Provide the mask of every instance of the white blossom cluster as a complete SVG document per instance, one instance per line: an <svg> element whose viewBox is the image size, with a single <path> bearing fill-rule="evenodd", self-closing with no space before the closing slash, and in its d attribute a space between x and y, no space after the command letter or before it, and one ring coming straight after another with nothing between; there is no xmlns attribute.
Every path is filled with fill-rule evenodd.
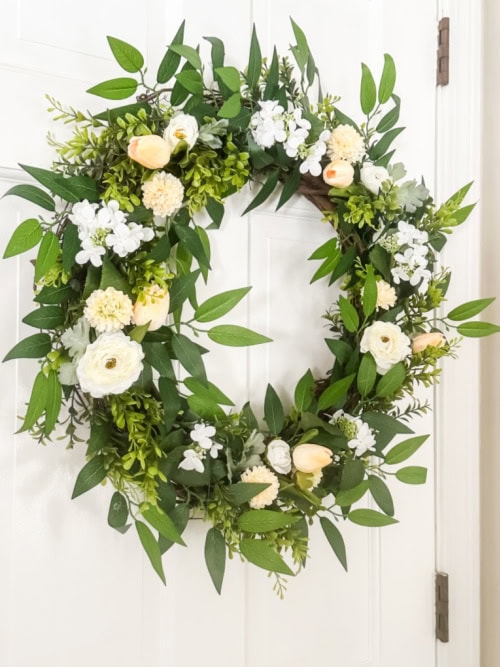
<svg viewBox="0 0 500 667"><path fill-rule="evenodd" d="M330 420L330 423L338 427L348 439L348 447L354 451L355 456L361 456L375 449L375 437L371 428L361 418L353 416L339 409Z"/></svg>
<svg viewBox="0 0 500 667"><path fill-rule="evenodd" d="M395 235L396 242L401 250L393 256L398 265L391 269L391 272L395 283L399 285L401 281L408 282L413 286L419 285L419 290L422 294L426 292L432 275L428 268L429 258L428 233L417 229L412 225L401 220L398 224L398 230Z"/></svg>
<svg viewBox="0 0 500 667"><path fill-rule="evenodd" d="M212 438L216 433L215 427L202 423L195 424L193 429L190 433L191 440L193 441L194 447L184 450L183 455L184 457L178 467L188 471L194 470L200 473L204 472L204 461L208 453L213 459L217 458L219 450L223 449L223 445L214 442Z"/></svg>
<svg viewBox="0 0 500 667"><path fill-rule="evenodd" d="M302 111L297 108L287 112L277 101L267 100L259 103L261 109L252 115L250 125L255 142L262 148L270 148L277 143L282 143L288 157L301 159L299 170L303 174L308 172L315 176L319 176L322 172L321 159L325 154L327 149L327 142L331 133L327 130L323 131L316 142L308 145L307 140L312 124L306 119L302 117Z"/></svg>
<svg viewBox="0 0 500 667"><path fill-rule="evenodd" d="M69 218L78 230L78 234L81 244L81 249L75 257L76 262L82 265L89 262L96 267L102 266L102 259L108 248L122 258L140 248L142 242L152 240L154 236L153 230L136 223L128 222L126 214L119 209L118 201L110 200L106 205L103 201L101 205L85 200L74 204Z"/></svg>

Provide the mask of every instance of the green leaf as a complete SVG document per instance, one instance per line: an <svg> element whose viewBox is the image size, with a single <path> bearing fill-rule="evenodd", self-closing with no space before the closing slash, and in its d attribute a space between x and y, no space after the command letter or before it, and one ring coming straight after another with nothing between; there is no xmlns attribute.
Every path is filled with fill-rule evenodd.
<svg viewBox="0 0 500 667"><path fill-rule="evenodd" d="M232 95L224 102L222 106L219 110L217 114L220 118L225 118L229 119L234 118L240 113L241 109L241 97L239 92Z"/></svg>
<svg viewBox="0 0 500 667"><path fill-rule="evenodd" d="M290 19L294 35L297 42L296 48L292 50L296 59L300 69L304 71L310 56L310 50L304 33L302 30L295 22L291 17Z"/></svg>
<svg viewBox="0 0 500 667"><path fill-rule="evenodd" d="M22 322L38 329L54 329L64 324L65 318L64 310L57 306L43 306L31 312L23 318Z"/></svg>
<svg viewBox="0 0 500 667"><path fill-rule="evenodd" d="M372 390L375 384L377 373L375 361L370 353L366 353L362 357L357 377L357 388L362 397L367 396Z"/></svg>
<svg viewBox="0 0 500 667"><path fill-rule="evenodd" d="M279 170L274 170L269 173L268 178L260 190L251 202L243 212L242 215L246 214L263 203L271 195L275 188L278 182L280 173Z"/></svg>
<svg viewBox="0 0 500 667"><path fill-rule="evenodd" d="M139 103L134 103L122 105L118 107L109 108L102 112L92 115L96 119L111 123L115 122L119 118L125 118L126 114L130 113L136 116L139 110L143 109L150 113L152 107L147 103L141 102ZM130 216L128 220L132 220Z"/></svg>
<svg viewBox="0 0 500 667"><path fill-rule="evenodd" d="M187 402L191 411L202 418L211 421L224 418L225 414L219 404L211 398L195 394L187 397Z"/></svg>
<svg viewBox="0 0 500 667"><path fill-rule="evenodd" d="M379 397L385 398L392 395L399 390L399 389L403 384L407 375L405 367L402 363L398 363L391 368L386 374L382 376L377 385L376 394Z"/></svg>
<svg viewBox="0 0 500 667"><path fill-rule="evenodd" d="M157 79L158 83L165 83L171 79L176 72L180 62L180 55L168 48L159 66L157 74ZM172 41L171 44L182 44L184 37L184 33L185 21L183 21Z"/></svg>
<svg viewBox="0 0 500 667"><path fill-rule="evenodd" d="M308 369L297 384L295 391L294 398L295 405L298 411L301 412L307 411L312 402L315 383L314 378L310 369Z"/></svg>
<svg viewBox="0 0 500 667"><path fill-rule="evenodd" d="M51 231L47 231L44 235L40 244L35 265L34 278L37 283L56 263L59 253L59 241L57 236Z"/></svg>
<svg viewBox="0 0 500 667"><path fill-rule="evenodd" d="M106 477L106 470L104 466L104 456L100 455L95 456L82 468L77 477L72 495L72 499L77 497L88 491L101 483Z"/></svg>
<svg viewBox="0 0 500 667"><path fill-rule="evenodd" d="M218 319L232 310L246 295L250 291L251 287L246 287L223 292L208 299L196 308L194 315L195 320L203 323L212 321Z"/></svg>
<svg viewBox="0 0 500 667"><path fill-rule="evenodd" d="M121 77L102 82L90 88L85 92L108 99L118 100L125 99L135 94L139 83L134 79L129 77Z"/></svg>
<svg viewBox="0 0 500 667"><path fill-rule="evenodd" d="M267 386L264 403L264 416L270 432L274 435L278 435L282 429L284 424L284 413L281 401L278 395L270 383Z"/></svg>
<svg viewBox="0 0 500 667"><path fill-rule="evenodd" d="M467 322L459 325L457 328L459 334L466 337L482 337L491 335L500 331L500 326L490 323L480 321L478 322Z"/></svg>
<svg viewBox="0 0 500 667"><path fill-rule="evenodd" d="M455 211L452 217L454 225L459 225L463 223L469 216L475 208L476 203L469 205Z"/></svg>
<svg viewBox="0 0 500 667"><path fill-rule="evenodd" d="M242 539L239 545L240 552L246 560L259 567L266 570L291 576L295 576L293 572L290 568L276 551L270 543L265 540L251 539Z"/></svg>
<svg viewBox="0 0 500 667"><path fill-rule="evenodd" d="M377 97L376 86L372 73L366 64L362 63L362 72L360 96L361 107L364 114L369 115L373 110L375 106Z"/></svg>
<svg viewBox="0 0 500 667"><path fill-rule="evenodd" d="M168 513L174 524L179 534L183 533L189 521L189 506L185 503L176 505ZM160 535L159 542L160 550L162 554L169 550L176 542L167 539ZM174 503L175 501L175 490L174 492Z"/></svg>
<svg viewBox="0 0 500 667"><path fill-rule="evenodd" d="M111 527L116 529L123 528L127 521L129 512L126 498L119 492L115 492L111 499L108 514L108 523Z"/></svg>
<svg viewBox="0 0 500 667"><path fill-rule="evenodd" d="M175 356L183 367L194 377L206 385L207 381L205 368L199 347L187 337L182 334L174 334L172 337L172 348Z"/></svg>
<svg viewBox="0 0 500 667"><path fill-rule="evenodd" d="M185 547L186 545L169 515L164 512L159 508L154 506L149 507L140 511L145 520L165 538L174 542Z"/></svg>
<svg viewBox="0 0 500 667"><path fill-rule="evenodd" d="M320 266L314 274L310 281L311 284L316 281L320 279L333 273L339 265L342 258L342 253L340 248L335 248L332 252L325 260Z"/></svg>
<svg viewBox="0 0 500 667"><path fill-rule="evenodd" d="M179 223L174 223L175 231L178 237L185 245L189 251L198 261L200 265L205 267L210 268L210 263L200 238L194 229L186 225L183 225Z"/></svg>
<svg viewBox="0 0 500 667"><path fill-rule="evenodd" d="M58 374L51 369L48 374L46 388L47 392L45 409L46 413L45 425L44 429L45 435L49 435L55 427L59 416L62 402L62 388L58 378Z"/></svg>
<svg viewBox="0 0 500 667"><path fill-rule="evenodd" d="M147 525L140 521L135 521L135 526L141 543L154 569L165 585L166 581L161 558L161 554L159 546L152 532Z"/></svg>
<svg viewBox="0 0 500 667"><path fill-rule="evenodd" d="M331 238L316 249L308 259L309 260L314 260L327 258L336 253L338 246L338 240L335 238Z"/></svg>
<svg viewBox="0 0 500 667"><path fill-rule="evenodd" d="M350 512L347 518L352 522L361 526L376 527L381 527L397 523L399 522L392 517L386 515L371 509L357 509Z"/></svg>
<svg viewBox="0 0 500 667"><path fill-rule="evenodd" d="M141 53L133 46L119 39L109 36L107 36L108 43L117 62L124 70L130 73L140 72L144 64L144 59Z"/></svg>
<svg viewBox="0 0 500 667"><path fill-rule="evenodd" d="M130 286L127 280L119 270L107 256L103 256L102 273L99 288L103 290L109 287L112 287L130 296L131 292Z"/></svg>
<svg viewBox="0 0 500 667"><path fill-rule="evenodd" d="M272 342L272 339L246 328L236 325L218 325L210 329L207 333L208 337L213 341L222 345L238 347L242 347Z"/></svg>
<svg viewBox="0 0 500 667"><path fill-rule="evenodd" d="M362 461L358 459L351 459L346 461L342 473L340 488L343 491L351 489L359 485L363 481L365 474L365 467Z"/></svg>
<svg viewBox="0 0 500 667"><path fill-rule="evenodd" d="M59 287L43 287L41 291L33 300L37 303L48 304L52 305L56 304L60 304L69 299L75 293L70 285L63 285Z"/></svg>
<svg viewBox="0 0 500 667"><path fill-rule="evenodd" d="M185 90L194 95L198 95L199 96L203 94L203 80L201 75L197 70L187 69L182 71L175 75L177 81Z"/></svg>
<svg viewBox="0 0 500 667"><path fill-rule="evenodd" d="M181 408L182 402L177 388L177 384L174 380L164 377L160 377L159 382L159 389L164 408L164 423L167 430L173 425Z"/></svg>
<svg viewBox="0 0 500 667"><path fill-rule="evenodd" d="M235 67L229 66L227 67L219 67L214 70L214 72L229 89L234 92L238 92L240 89L240 75L238 70Z"/></svg>
<svg viewBox="0 0 500 667"><path fill-rule="evenodd" d="M217 387L213 383L209 382L205 385L195 378L189 377L183 381L188 390L195 394L205 397L219 404L223 405L234 406L234 403Z"/></svg>
<svg viewBox="0 0 500 667"><path fill-rule="evenodd" d="M222 67L224 63L225 51L224 43L220 39L216 37L210 37L205 36L204 39L209 42L212 46L211 50L211 54L212 66L213 70Z"/></svg>
<svg viewBox="0 0 500 667"><path fill-rule="evenodd" d="M363 291L363 311L366 318L368 318L375 310L378 296L377 281L376 281L372 265L366 266L367 275Z"/></svg>
<svg viewBox="0 0 500 667"><path fill-rule="evenodd" d="M395 435L400 433L405 434L410 434L414 432L406 425L392 417L383 413L369 412L365 412L363 415L363 420L373 429L379 432L376 434L377 450L380 451L393 439Z"/></svg>
<svg viewBox="0 0 500 667"><path fill-rule="evenodd" d="M324 533L330 545L338 559L346 571L348 570L347 563L345 543L341 534L337 527L326 517L320 517L320 523Z"/></svg>
<svg viewBox="0 0 500 667"><path fill-rule="evenodd" d="M262 66L262 56L259 42L256 31L255 25L253 25L249 56L249 60L246 77L248 86L251 90L257 87L260 78Z"/></svg>
<svg viewBox="0 0 500 667"><path fill-rule="evenodd" d="M182 306L185 300L191 297L194 293L196 282L201 272L199 269L195 271L184 275L178 276L172 281L170 289L170 312L173 312Z"/></svg>
<svg viewBox="0 0 500 667"><path fill-rule="evenodd" d="M214 227L219 228L223 218L224 214L224 205L212 198L207 201L206 210L212 220L212 225L210 225L210 228Z"/></svg>
<svg viewBox="0 0 500 667"><path fill-rule="evenodd" d="M425 467L417 466L411 466L400 469L396 473L396 478L400 481L404 483L411 484L422 484L426 483L427 475L427 470Z"/></svg>
<svg viewBox="0 0 500 667"><path fill-rule="evenodd" d="M12 187L2 196L4 197L10 195L18 196L27 200L49 211L55 211L55 203L51 196L36 186L29 184L20 184Z"/></svg>
<svg viewBox="0 0 500 667"><path fill-rule="evenodd" d="M383 512L389 516L394 516L394 503L389 489L385 483L381 478L371 474L369 477L369 488L372 496L377 504Z"/></svg>
<svg viewBox="0 0 500 667"><path fill-rule="evenodd" d="M354 373L335 382L325 389L321 395L318 402L318 408L320 411L330 408L341 400L347 392L355 377Z"/></svg>
<svg viewBox="0 0 500 667"><path fill-rule="evenodd" d="M396 79L396 70L393 58L388 54L384 54L384 66L379 84L378 97L380 103L383 104L387 102L391 97L393 93Z"/></svg>
<svg viewBox="0 0 500 667"><path fill-rule="evenodd" d="M495 298L486 298L467 302L453 309L448 313L447 318L454 321L459 321L469 319L473 317L481 312L492 303L495 301Z"/></svg>
<svg viewBox="0 0 500 667"><path fill-rule="evenodd" d="M394 127L399 120L400 112L400 104L398 100L398 103L388 112L383 116L376 127L376 131L381 134L383 134Z"/></svg>
<svg viewBox="0 0 500 667"><path fill-rule="evenodd" d="M339 304L340 314L343 322L346 328L349 332L353 333L357 331L359 326L359 316L355 308L346 298L341 295L338 302Z"/></svg>
<svg viewBox="0 0 500 667"><path fill-rule="evenodd" d="M342 340L338 339L325 339L326 344L339 363L343 365L348 362L353 352L353 350L349 344Z"/></svg>
<svg viewBox="0 0 500 667"><path fill-rule="evenodd" d="M238 482L229 486L225 490L226 497L229 503L236 506L246 503L254 497L268 488L271 484L263 483Z"/></svg>
<svg viewBox="0 0 500 667"><path fill-rule="evenodd" d="M3 361L20 358L33 358L35 359L44 357L51 351L51 340L49 335L45 333L39 333L27 337L16 344L3 359Z"/></svg>
<svg viewBox="0 0 500 667"><path fill-rule="evenodd" d="M91 423L90 436L88 441L87 456L90 456L103 450L106 445L108 445L111 433L111 423L97 419Z"/></svg>
<svg viewBox="0 0 500 667"><path fill-rule="evenodd" d="M149 327L149 322L142 325L138 325L133 328L128 334L129 337L136 342L141 343L148 331Z"/></svg>
<svg viewBox="0 0 500 667"><path fill-rule="evenodd" d="M370 148L369 153L370 158L375 161L382 157L387 151L392 143L399 134L406 128L401 127L399 128L395 128L385 133L380 140L380 141Z"/></svg>
<svg viewBox="0 0 500 667"><path fill-rule="evenodd" d="M225 571L226 553L226 544L223 536L221 532L215 528L211 528L207 532L204 551L206 564L213 583L220 596Z"/></svg>
<svg viewBox="0 0 500 667"><path fill-rule="evenodd" d="M37 245L42 238L43 231L41 226L37 219L27 219L16 228L9 241L3 256L5 258L11 257L29 250Z"/></svg>
<svg viewBox="0 0 500 667"><path fill-rule="evenodd" d="M301 517L294 516L282 511L275 511L263 509L250 509L242 514L239 519L238 525L240 530L247 533L263 533L281 529L293 525Z"/></svg>
<svg viewBox="0 0 500 667"><path fill-rule="evenodd" d="M47 394L47 378L43 372L39 372L35 378L25 417L19 432L25 431L31 429L44 412L46 404Z"/></svg>
<svg viewBox="0 0 500 667"><path fill-rule="evenodd" d="M143 342L142 345L147 363L149 364L159 372L161 376L167 377L171 379L175 379L175 375L173 369L171 360L166 347L163 343L155 342Z"/></svg>
<svg viewBox="0 0 500 667"><path fill-rule="evenodd" d="M338 491L335 497L335 502L338 506L343 507L347 507L353 504L358 501L364 496L368 489L369 485L368 480L363 480L360 484L350 489Z"/></svg>
<svg viewBox="0 0 500 667"><path fill-rule="evenodd" d="M76 255L80 249L80 240L78 234L78 229L75 224L69 223L64 230L62 246L62 262L64 271L70 272L74 265Z"/></svg>
<svg viewBox="0 0 500 667"><path fill-rule="evenodd" d="M301 164L297 163L293 170L288 174L281 193L279 201L275 210L279 210L297 191L300 184L302 175L300 172L300 165Z"/></svg>
<svg viewBox="0 0 500 667"><path fill-rule="evenodd" d="M176 44L172 43L169 48L173 52L186 59L187 62L196 70L201 70L202 65L201 61L200 56L197 50L187 45L181 44Z"/></svg>
<svg viewBox="0 0 500 667"><path fill-rule="evenodd" d="M413 455L429 437L429 435L425 435L421 436L416 436L400 443L393 447L385 456L385 463L389 465L393 465L401 463Z"/></svg>

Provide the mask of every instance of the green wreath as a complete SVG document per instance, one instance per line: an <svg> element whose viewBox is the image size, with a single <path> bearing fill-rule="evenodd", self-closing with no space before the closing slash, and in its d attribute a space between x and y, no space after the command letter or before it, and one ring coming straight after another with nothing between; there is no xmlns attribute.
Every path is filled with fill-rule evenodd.
<svg viewBox="0 0 500 667"><path fill-rule="evenodd" d="M414 396L417 385L433 385L439 374L438 359L454 354L461 336L483 336L500 330L497 325L464 321L480 313L493 299L480 299L452 309L444 319L433 314L445 299L451 272L437 267L438 254L454 227L463 223L474 206L461 206L470 186L465 186L438 208L424 184L406 178L403 164L392 162L401 100L394 94L396 74L393 59L387 54L378 86L366 64L362 66L360 102L364 120L360 125L342 112L332 94L312 100L319 74L302 30L292 21L295 43L290 49L294 61L274 53L264 60L254 28L246 71L225 64L223 42L211 36L211 70L202 63L198 49L184 44L182 23L161 61L153 86L147 83L143 56L134 46L108 36L113 56L129 76L102 82L87 92L115 101L138 95L131 104L86 114L48 98L56 118L74 126L72 137L64 143L48 137L58 156L51 170L22 166L41 185L16 185L8 191L40 206L44 213L20 223L8 244L5 258L39 247L34 264L35 308L22 321L40 331L20 341L4 359L37 358L40 363L21 428L42 442L63 434L70 447L86 445L87 462L76 479L73 499L108 479L115 489L108 512L109 525L124 534L132 523L157 574L165 581L161 556L175 543L184 545L182 534L193 511L209 522L205 548L206 563L217 592L221 591L226 558L236 555L275 574L278 593L284 591L285 576L299 572L308 555L308 528L315 516L338 559L347 570L345 546L339 527L346 520L365 526L385 526L396 522L387 476L412 484L424 483L427 470L418 466L396 467L416 452L428 436L413 436L407 418L425 412L428 406ZM256 419L249 403L235 413L232 402L206 376L200 334L221 345L244 346L270 342L265 336L237 325L211 325L244 298L250 287L233 289L198 303L195 284L211 270L208 233L193 218L198 211L207 211L213 228L221 225L225 200L251 180L259 190L245 212L254 209L280 187L278 209L299 191L320 209L333 234L309 259L320 263L312 279L339 283L343 294L327 310L331 364L318 379L307 368L293 392L293 406L287 414L276 391L269 385L264 400L265 427ZM366 507L369 494L378 509ZM387 448L401 434L404 441Z"/></svg>

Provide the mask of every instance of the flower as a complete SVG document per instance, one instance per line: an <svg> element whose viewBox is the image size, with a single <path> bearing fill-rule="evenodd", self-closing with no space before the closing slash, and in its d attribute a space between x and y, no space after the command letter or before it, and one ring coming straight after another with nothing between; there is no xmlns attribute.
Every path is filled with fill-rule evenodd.
<svg viewBox="0 0 500 667"><path fill-rule="evenodd" d="M150 169L157 169L162 168L170 161L171 151L169 143L159 136L155 135L147 135L143 136L135 136L130 139L128 149L128 156L143 166Z"/></svg>
<svg viewBox="0 0 500 667"><path fill-rule="evenodd" d="M82 243L82 249L75 255L75 261L82 266L90 261L93 266L98 267L102 266L102 258L106 253L105 248L101 245L95 245L91 238L87 238Z"/></svg>
<svg viewBox="0 0 500 667"><path fill-rule="evenodd" d="M283 146L287 155L293 158L298 156L300 147L306 142L311 127L311 123L302 117L302 110L297 108L285 115L287 136Z"/></svg>
<svg viewBox="0 0 500 667"><path fill-rule="evenodd" d="M112 232L121 225L126 227L126 214L119 209L119 203L115 200L110 200L107 204L103 202L100 208L98 204L91 204L86 200L74 204L69 218L78 227L78 235L81 242L81 250L75 255L75 261L79 264L85 264L90 261L94 266L98 267L102 265L102 258L106 251L105 247L109 245L109 238L113 236Z"/></svg>
<svg viewBox="0 0 500 667"><path fill-rule="evenodd" d="M118 331L131 322L133 304L129 297L121 291L109 286L104 290L100 289L93 291L86 301L86 305L84 309L84 315L88 322L93 327L100 333Z"/></svg>
<svg viewBox="0 0 500 667"><path fill-rule="evenodd" d="M156 173L142 185L143 195L143 203L145 207L153 210L154 214L163 217L172 215L181 207L184 194L184 188L180 180L171 174L163 172Z"/></svg>
<svg viewBox="0 0 500 667"><path fill-rule="evenodd" d="M352 164L360 161L364 156L366 152L364 144L363 138L352 126L341 124L332 131L327 146L327 152L332 161L339 160L344 160Z"/></svg>
<svg viewBox="0 0 500 667"><path fill-rule="evenodd" d="M380 321L376 321L365 329L360 344L360 351L363 353L370 352L374 358L377 367L377 371L380 375L384 375L391 368L397 363L404 360L411 353L410 340L407 335L403 333L399 326L393 323Z"/></svg>
<svg viewBox="0 0 500 667"><path fill-rule="evenodd" d="M423 333L416 336L412 339L412 349L413 353L418 353L423 351L428 347L441 347L445 344L446 340L445 336L440 332L434 332Z"/></svg>
<svg viewBox="0 0 500 667"><path fill-rule="evenodd" d="M249 503L252 508L257 509L261 509L272 504L278 495L279 489L279 482L276 475L264 465L260 465L244 471L241 475L241 481L247 483L260 483L269 484L269 487L250 499Z"/></svg>
<svg viewBox="0 0 500 667"><path fill-rule="evenodd" d="M324 182L333 187L341 188L345 188L352 184L354 176L354 170L351 164L347 161L338 159L329 163L323 170L323 178Z"/></svg>
<svg viewBox="0 0 500 667"><path fill-rule="evenodd" d="M297 470L304 473L315 473L331 463L333 455L332 451L326 447L315 444L309 443L296 446L293 450L292 456L294 465Z"/></svg>
<svg viewBox="0 0 500 667"><path fill-rule="evenodd" d="M90 329L89 324L85 317L81 317L72 328L67 329L61 336L61 342L68 351L74 361L79 360L84 353L89 343L89 335Z"/></svg>
<svg viewBox="0 0 500 667"><path fill-rule="evenodd" d="M349 448L354 450L354 454L359 457L364 455L369 451L375 449L376 442L374 433L367 423L360 418L346 413L342 410L338 410L330 420L330 423L338 427L343 433L348 440L347 444Z"/></svg>
<svg viewBox="0 0 500 667"><path fill-rule="evenodd" d="M206 457L206 453L200 450L196 449L186 449L183 453L184 459L180 462L178 467L187 471L194 470L200 473L204 473L204 466L203 461Z"/></svg>
<svg viewBox="0 0 500 667"><path fill-rule="evenodd" d="M290 447L287 443L280 439L275 439L268 444L266 456L269 463L275 471L281 474L286 474L290 472L291 468L291 464Z"/></svg>
<svg viewBox="0 0 500 667"><path fill-rule="evenodd" d="M277 101L269 100L259 102L260 110L253 114L250 121L250 126L254 140L260 147L265 148L271 147L277 142L281 142L285 141L287 136L285 130L284 109Z"/></svg>
<svg viewBox="0 0 500 667"><path fill-rule="evenodd" d="M76 373L76 368L75 364L72 360L71 362L65 362L60 365L58 369L58 374L59 380L62 385L68 386L72 386L78 383L78 379Z"/></svg>
<svg viewBox="0 0 500 667"><path fill-rule="evenodd" d="M397 298L396 292L394 288L388 283L382 280L376 282L377 288L377 298L376 307L377 309L381 308L387 310L395 305Z"/></svg>
<svg viewBox="0 0 500 667"><path fill-rule="evenodd" d="M139 249L143 241L151 241L154 237L154 231L150 228L132 222L127 224L121 222L116 225L111 233L106 238L106 245L114 251L118 256L123 257Z"/></svg>
<svg viewBox="0 0 500 667"><path fill-rule="evenodd" d="M95 398L101 398L106 395L123 393L137 380L143 368L142 360L144 355L141 345L121 332L101 334L94 343L88 345L76 368L78 379L83 391L89 393Z"/></svg>
<svg viewBox="0 0 500 667"><path fill-rule="evenodd" d="M196 443L203 449L210 449L213 443L211 438L217 433L215 427L206 424L202 422L202 423L195 424L193 430L191 430L190 435L191 439Z"/></svg>
<svg viewBox="0 0 500 667"><path fill-rule="evenodd" d="M309 173L314 176L320 176L322 169L321 162L322 158L326 151L326 142L330 135L329 130L324 130L320 135L316 142L310 146L303 145L299 147L299 156L304 161L300 164L299 171L301 174Z"/></svg>
<svg viewBox="0 0 500 667"><path fill-rule="evenodd" d="M389 173L385 167L378 166L368 163L360 169L360 178L362 183L372 194L377 195L379 194L381 184L385 181L390 179Z"/></svg>
<svg viewBox="0 0 500 667"><path fill-rule="evenodd" d="M132 322L136 325L143 325L149 323L148 330L153 331L158 329L165 324L169 312L170 300L169 292L165 289L156 284L144 288L133 306Z"/></svg>
<svg viewBox="0 0 500 667"><path fill-rule="evenodd" d="M180 141L184 141L190 150L197 141L199 133L197 120L194 116L187 114L181 113L173 117L163 133L163 137L172 151Z"/></svg>

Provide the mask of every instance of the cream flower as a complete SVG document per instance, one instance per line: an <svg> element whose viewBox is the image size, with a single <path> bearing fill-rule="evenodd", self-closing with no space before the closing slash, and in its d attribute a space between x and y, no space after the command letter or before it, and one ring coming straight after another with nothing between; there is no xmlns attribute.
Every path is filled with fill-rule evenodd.
<svg viewBox="0 0 500 667"><path fill-rule="evenodd" d="M345 188L352 184L354 176L354 170L351 164L345 160L339 160L341 159L330 162L324 169L323 172L323 178L324 182L333 187L341 188Z"/></svg>
<svg viewBox="0 0 500 667"><path fill-rule="evenodd" d="M241 481L247 483L262 483L269 484L270 486L249 500L250 506L255 509L261 509L272 504L278 495L279 487L279 482L276 475L264 465L260 465L244 471L241 475Z"/></svg>
<svg viewBox="0 0 500 667"><path fill-rule="evenodd" d="M85 318L86 317L81 317L72 328L67 329L61 336L61 342L68 351L70 356L75 361L80 359L89 343L89 324Z"/></svg>
<svg viewBox="0 0 500 667"><path fill-rule="evenodd" d="M163 167L170 161L171 151L169 144L161 137L156 135L144 135L146 136L131 137L128 148L128 156L143 166L150 169L158 169Z"/></svg>
<svg viewBox="0 0 500 667"><path fill-rule="evenodd" d="M402 361L411 354L410 339L402 331L398 325L388 322L377 321L365 329L361 340L360 349L362 353L370 352L374 358L377 366L377 373L383 375L398 362Z"/></svg>
<svg viewBox="0 0 500 667"><path fill-rule="evenodd" d="M331 450L321 445L309 443L296 446L293 451L293 462L296 469L301 472L306 473L315 473L331 463L332 462L333 454Z"/></svg>
<svg viewBox="0 0 500 667"><path fill-rule="evenodd" d="M170 149L173 150L180 141L185 141L189 148L192 148L198 139L199 133L197 119L193 116L188 114L180 113L172 118L164 132L163 137L169 145Z"/></svg>
<svg viewBox="0 0 500 667"><path fill-rule="evenodd" d="M158 329L165 324L169 310L170 302L169 292L158 285L153 284L142 291L133 307L132 322L136 325L143 325L149 323L148 331L153 331Z"/></svg>
<svg viewBox="0 0 500 667"><path fill-rule="evenodd" d="M381 166L376 166L372 164L365 164L360 171L360 177L361 181L370 192L375 195L378 195L382 181L383 182L390 179L387 169Z"/></svg>
<svg viewBox="0 0 500 667"><path fill-rule="evenodd" d="M396 292L394 288L388 283L382 280L377 281L377 296L376 309L381 308L387 310L395 305L397 298Z"/></svg>
<svg viewBox="0 0 500 667"><path fill-rule="evenodd" d="M112 287L109 287L104 290L101 289L93 291L86 301L86 305L84 309L84 315L88 322L93 327L100 333L119 331L131 322L132 312L133 307L132 302L128 296L122 292Z"/></svg>
<svg viewBox="0 0 500 667"><path fill-rule="evenodd" d="M145 207L153 210L154 214L163 217L172 215L181 207L184 194L184 188L180 180L171 174L163 172L157 172L148 180L142 185L143 195L143 203Z"/></svg>
<svg viewBox="0 0 500 667"><path fill-rule="evenodd" d="M275 439L268 444L266 454L268 462L275 471L281 474L286 474L290 472L291 468L291 462L290 447L287 443L280 439Z"/></svg>
<svg viewBox="0 0 500 667"><path fill-rule="evenodd" d="M445 344L446 340L445 336L440 332L430 332L417 335L412 340L412 349L413 353L418 353L423 351L428 347L441 347Z"/></svg>
<svg viewBox="0 0 500 667"><path fill-rule="evenodd" d="M364 156L366 152L364 144L363 138L351 125L338 125L332 132L328 141L328 147L327 152L332 161L339 160L344 160L352 164L360 161Z"/></svg>
<svg viewBox="0 0 500 667"><path fill-rule="evenodd" d="M84 354L78 363L76 370L79 382L83 391L89 393L95 398L101 398L106 395L123 393L137 380L143 368L142 360L144 355L141 345L131 339L121 332L100 334L96 341L88 346Z"/></svg>

